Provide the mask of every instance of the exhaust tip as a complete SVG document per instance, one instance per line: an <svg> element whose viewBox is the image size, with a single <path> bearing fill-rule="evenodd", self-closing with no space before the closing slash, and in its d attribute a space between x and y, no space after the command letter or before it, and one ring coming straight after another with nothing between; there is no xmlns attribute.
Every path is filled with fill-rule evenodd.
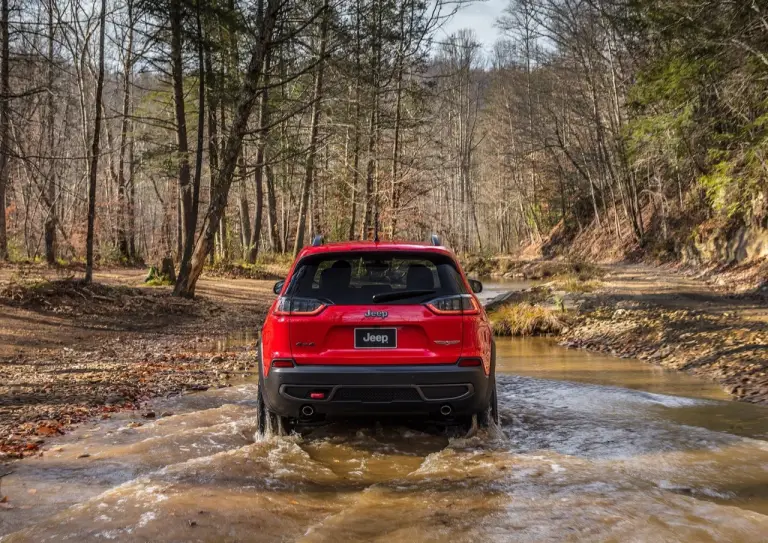
<svg viewBox="0 0 768 543"><path fill-rule="evenodd" d="M441 406L440 411L441 415L446 416L446 417L451 415L452 411L452 407L451 406L446 404L446 405Z"/></svg>
<svg viewBox="0 0 768 543"><path fill-rule="evenodd" d="M306 417L312 417L314 414L314 409L311 405L306 405L301 408L301 414Z"/></svg>

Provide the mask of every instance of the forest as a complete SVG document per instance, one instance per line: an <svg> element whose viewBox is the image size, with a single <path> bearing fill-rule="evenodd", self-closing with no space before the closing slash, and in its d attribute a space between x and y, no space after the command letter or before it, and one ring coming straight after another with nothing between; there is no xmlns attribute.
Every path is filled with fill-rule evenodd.
<svg viewBox="0 0 768 543"><path fill-rule="evenodd" d="M193 296L197 279L208 262L254 262L268 254L293 254L318 232L330 240L381 238L424 240L436 232L459 254L508 253L592 229L614 243L661 257L678 258L686 240L715 229L768 228L766 140L768 133L768 3L763 0L511 0L495 22L503 38L486 51L470 29L447 35L442 28L452 18L460 18L464 0L103 0L0 0L0 235L0 260L84 261L88 282L95 264L149 264L171 257L178 267L177 296Z"/></svg>

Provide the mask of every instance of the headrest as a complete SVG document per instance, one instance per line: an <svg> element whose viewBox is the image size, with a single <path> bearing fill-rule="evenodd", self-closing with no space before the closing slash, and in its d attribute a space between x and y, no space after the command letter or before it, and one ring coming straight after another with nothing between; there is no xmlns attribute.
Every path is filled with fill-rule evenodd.
<svg viewBox="0 0 768 543"><path fill-rule="evenodd" d="M432 271L426 266L422 264L413 264L409 266L406 278L406 288L409 290L429 290L434 288L434 279Z"/></svg>
<svg viewBox="0 0 768 543"><path fill-rule="evenodd" d="M320 279L320 288L344 288L348 287L351 279L352 268L349 262L343 260L335 261L331 267L321 272Z"/></svg>

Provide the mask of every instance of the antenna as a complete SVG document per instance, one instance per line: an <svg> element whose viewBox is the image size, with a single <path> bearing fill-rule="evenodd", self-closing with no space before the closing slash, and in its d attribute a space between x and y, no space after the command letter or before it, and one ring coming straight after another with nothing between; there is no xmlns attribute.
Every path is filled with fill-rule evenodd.
<svg viewBox="0 0 768 543"><path fill-rule="evenodd" d="M323 241L323 236L318 234L314 237L312 242L312 246L315 247L322 245Z"/></svg>
<svg viewBox="0 0 768 543"><path fill-rule="evenodd" d="M439 246L441 245L441 241L439 236L435 234L432 234L431 237L431 241L433 246Z"/></svg>

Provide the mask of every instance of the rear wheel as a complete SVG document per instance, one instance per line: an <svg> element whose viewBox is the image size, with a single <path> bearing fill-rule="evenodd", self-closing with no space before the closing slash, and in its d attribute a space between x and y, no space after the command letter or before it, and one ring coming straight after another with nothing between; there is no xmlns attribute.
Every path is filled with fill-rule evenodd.
<svg viewBox="0 0 768 543"><path fill-rule="evenodd" d="M264 399L263 390L263 375L261 349L261 345L259 345L258 352L258 362L257 366L259 374L259 384L257 392L257 426L256 431L259 436L274 435L281 436L288 435L292 426L292 422L289 418L281 416L271 411L267 406Z"/></svg>
<svg viewBox="0 0 768 543"><path fill-rule="evenodd" d="M495 369L496 355L495 342L493 342L491 346L491 373L490 377L491 381L491 389L488 408L482 412L477 414L477 418L479 427L486 428L494 425L498 425L500 421L498 407L497 391Z"/></svg>
<svg viewBox="0 0 768 543"><path fill-rule="evenodd" d="M489 406L486 410L478 414L478 423L479 427L486 428L499 424L499 419L498 404L495 379L494 379Z"/></svg>

